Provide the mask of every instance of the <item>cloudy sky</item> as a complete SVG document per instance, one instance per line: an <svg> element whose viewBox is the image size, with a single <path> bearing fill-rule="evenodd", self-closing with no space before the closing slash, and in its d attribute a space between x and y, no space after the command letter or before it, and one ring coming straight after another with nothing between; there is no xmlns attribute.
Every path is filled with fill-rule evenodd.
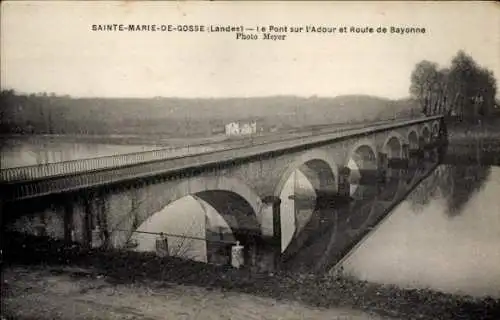
<svg viewBox="0 0 500 320"><path fill-rule="evenodd" d="M445 67L458 50L462 49L480 64L493 70L497 80L500 76L500 6L491 2L463 3L405 3L401 2L333 3L252 3L203 3L71 2L2 2L1 31L1 88L12 88L24 92L52 92L77 96L168 96L191 97L256 96L281 94L331 96L362 93L395 98L407 96L410 74L415 64L425 58ZM252 40L236 40L235 33L96 32L91 30L91 24L158 24L242 25L250 28L273 25L302 26L366 26L425 27L426 34L314 34L310 33L288 34L285 41Z"/></svg>

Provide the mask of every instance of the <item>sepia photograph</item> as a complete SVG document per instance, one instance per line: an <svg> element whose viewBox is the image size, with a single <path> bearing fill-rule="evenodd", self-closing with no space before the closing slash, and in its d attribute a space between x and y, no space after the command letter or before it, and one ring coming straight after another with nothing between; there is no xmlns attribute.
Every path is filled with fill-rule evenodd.
<svg viewBox="0 0 500 320"><path fill-rule="evenodd" d="M500 3L489 1L6 1L0 4L0 208L1 320L146 319L150 320L283 319L367 320L398 319L500 319Z"/></svg>

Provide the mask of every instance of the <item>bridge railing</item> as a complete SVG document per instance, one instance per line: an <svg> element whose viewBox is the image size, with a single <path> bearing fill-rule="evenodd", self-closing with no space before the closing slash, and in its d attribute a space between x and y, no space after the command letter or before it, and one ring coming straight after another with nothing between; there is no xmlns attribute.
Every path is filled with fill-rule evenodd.
<svg viewBox="0 0 500 320"><path fill-rule="evenodd" d="M239 146L243 145L242 140L234 140L230 141L223 141L225 145L218 145L215 143L209 143L178 147L163 148L150 151L143 151L139 152L82 159L78 159L59 162L49 163L20 167L8 168L0 170L0 180L4 182L20 181L67 175L83 172L119 167L137 164L154 161L159 161L194 154L202 153L205 151L214 151L226 149L229 147ZM207 149L200 152L203 148Z"/></svg>
<svg viewBox="0 0 500 320"><path fill-rule="evenodd" d="M94 158L72 160L61 162L41 164L37 165L4 169L0 170L0 181L5 182L23 181L62 176L104 169L123 167L144 163L166 160L206 153L225 150L236 147L244 147L246 144L257 145L275 142L277 141L265 141L262 143L256 143L252 140L243 142L238 140L233 142L224 141L224 144L211 143L179 147L172 147L140 152L116 155L105 156ZM366 126L367 123L360 123L344 129L329 130L329 132L348 130ZM305 132L311 137L329 133L325 131L318 133ZM285 141L299 139L305 135L295 136L288 139L280 139L279 141ZM389 122L387 120L383 121L374 122L368 123L373 126ZM205 150L199 150L205 148ZM404 121L404 119L399 120Z"/></svg>
<svg viewBox="0 0 500 320"><path fill-rule="evenodd" d="M132 165L147 162L167 159L179 156L185 156L194 153L198 153L200 149L205 148L214 151L218 146L197 145L192 146L174 147L157 149L157 150L139 152L116 155L105 156L94 158L72 160L60 162L42 164L31 166L9 168L0 170L0 179L5 182L15 181L30 180L55 176L65 175L88 171ZM223 147L219 145L219 149Z"/></svg>

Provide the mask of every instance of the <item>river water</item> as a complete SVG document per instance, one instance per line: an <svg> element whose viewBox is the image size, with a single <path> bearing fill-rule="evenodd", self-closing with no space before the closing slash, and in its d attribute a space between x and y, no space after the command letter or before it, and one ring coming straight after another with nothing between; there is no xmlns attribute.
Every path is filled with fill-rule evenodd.
<svg viewBox="0 0 500 320"><path fill-rule="evenodd" d="M476 166L462 166L442 164L427 178L401 203L392 212L378 227L342 264L344 273L369 281L411 288L429 288L451 293L467 294L475 296L492 296L500 299L500 167Z"/></svg>

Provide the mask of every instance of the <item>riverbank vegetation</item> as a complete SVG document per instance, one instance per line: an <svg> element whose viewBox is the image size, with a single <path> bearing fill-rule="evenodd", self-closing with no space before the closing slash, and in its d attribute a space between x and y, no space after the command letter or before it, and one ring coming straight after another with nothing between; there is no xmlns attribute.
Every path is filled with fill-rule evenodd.
<svg viewBox="0 0 500 320"><path fill-rule="evenodd" d="M460 122L475 122L485 117L500 115L499 103L495 100L497 93L497 83L492 71L477 64L475 60L463 51L459 51L452 60L449 67L441 68L434 62L423 60L416 65L411 75L411 85L409 91L412 98L417 101L423 114L428 115L442 114L453 117Z"/></svg>
<svg viewBox="0 0 500 320"><path fill-rule="evenodd" d="M413 100L417 102L422 113L426 115L432 115L441 114L445 115L449 143L445 163L451 163L493 165L500 165L500 102L497 98L497 82L492 71L479 65L474 59L463 51L459 51L452 60L448 67L440 67L436 63L425 60L418 63L411 74L411 85L409 91Z"/></svg>

